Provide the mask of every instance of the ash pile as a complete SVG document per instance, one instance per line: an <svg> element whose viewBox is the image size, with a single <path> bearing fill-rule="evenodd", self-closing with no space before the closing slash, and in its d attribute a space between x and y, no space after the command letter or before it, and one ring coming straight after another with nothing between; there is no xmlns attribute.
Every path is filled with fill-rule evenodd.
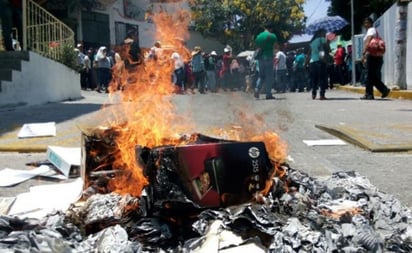
<svg viewBox="0 0 412 253"><path fill-rule="evenodd" d="M186 146L162 146L151 149L136 147L136 162L142 164L149 182L139 197L109 191L108 183L120 175L127 177L127 173L105 166L99 166L100 170L86 172L85 200L75 204L66 212L51 213L43 219L20 219L8 216L0 216L0 252L7 252L238 252L244 250L254 252L412 252L412 212L392 196L381 192L366 179L353 171L339 172L326 179L316 179L285 164L277 164L269 160L263 142L232 142L201 136ZM89 139L86 147L96 146L96 140ZM114 152L103 152L110 155Z"/></svg>

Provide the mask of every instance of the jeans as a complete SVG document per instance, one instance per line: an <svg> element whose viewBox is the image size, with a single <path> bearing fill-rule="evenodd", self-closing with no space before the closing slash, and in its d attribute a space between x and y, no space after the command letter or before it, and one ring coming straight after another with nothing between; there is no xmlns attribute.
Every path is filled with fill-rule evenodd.
<svg viewBox="0 0 412 253"><path fill-rule="evenodd" d="M273 63L273 59L261 59L263 60L259 60L259 71L260 77L259 75L259 80L257 83L256 91L259 92L263 86L265 90L266 97L272 97L272 92L271 94L272 87L274 83L274 74Z"/></svg>
<svg viewBox="0 0 412 253"><path fill-rule="evenodd" d="M176 69L174 70L172 78L172 82L176 85L180 87L179 88L183 90L185 88L184 85L184 76L185 74L183 66L182 68Z"/></svg>
<svg viewBox="0 0 412 253"><path fill-rule="evenodd" d="M291 90L293 92L295 92L297 88L299 92L303 92L305 87L307 83L306 72L306 70L302 68L297 68L294 72L294 77L293 84Z"/></svg>
<svg viewBox="0 0 412 253"><path fill-rule="evenodd" d="M108 68L97 68L98 90L99 89L107 89L109 84L111 80L111 70Z"/></svg>
<svg viewBox="0 0 412 253"><path fill-rule="evenodd" d="M193 72L194 78L194 87L198 89L200 93L204 93L205 80L205 72L201 71L202 72Z"/></svg>
<svg viewBox="0 0 412 253"><path fill-rule="evenodd" d="M281 70L277 70L276 73L276 90L279 92L286 92L287 88L288 90L287 73L287 69L283 69Z"/></svg>
<svg viewBox="0 0 412 253"><path fill-rule="evenodd" d="M216 74L215 70L207 70L206 75L207 73L207 86L208 90L213 92L216 91Z"/></svg>

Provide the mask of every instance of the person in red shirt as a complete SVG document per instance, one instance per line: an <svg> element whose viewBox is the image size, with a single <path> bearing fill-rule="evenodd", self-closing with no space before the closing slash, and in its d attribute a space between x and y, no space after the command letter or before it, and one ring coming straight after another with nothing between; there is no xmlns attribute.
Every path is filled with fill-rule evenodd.
<svg viewBox="0 0 412 253"><path fill-rule="evenodd" d="M225 47L227 48L224 48L224 53L222 58L223 62L222 68L221 69L219 75L222 81L221 84L221 88L225 91L230 88L231 88L230 81L230 67L232 59L232 56L229 48Z"/></svg>
<svg viewBox="0 0 412 253"><path fill-rule="evenodd" d="M334 83L335 84L343 85L345 84L344 79L344 71L346 71L345 64L345 59L346 53L344 48L341 44L337 44L337 48L334 57L334 65L333 78L333 82L330 82L330 88L333 88Z"/></svg>

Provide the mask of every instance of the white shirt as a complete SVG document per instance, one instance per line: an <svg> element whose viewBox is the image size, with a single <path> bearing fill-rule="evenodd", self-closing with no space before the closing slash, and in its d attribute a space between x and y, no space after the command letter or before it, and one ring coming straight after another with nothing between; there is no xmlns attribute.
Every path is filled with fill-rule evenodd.
<svg viewBox="0 0 412 253"><path fill-rule="evenodd" d="M287 69L286 60L286 56L282 51L278 51L276 54L275 58L277 62L276 69L277 70L285 70Z"/></svg>
<svg viewBox="0 0 412 253"><path fill-rule="evenodd" d="M371 28L368 28L367 32L363 39L364 43L366 40L369 36L375 37L377 36L377 32L375 28L373 27L369 27Z"/></svg>

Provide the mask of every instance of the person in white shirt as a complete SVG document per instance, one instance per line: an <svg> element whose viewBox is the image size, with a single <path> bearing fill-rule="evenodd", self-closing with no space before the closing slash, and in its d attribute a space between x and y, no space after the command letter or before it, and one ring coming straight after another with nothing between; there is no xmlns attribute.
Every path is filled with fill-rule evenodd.
<svg viewBox="0 0 412 253"><path fill-rule="evenodd" d="M373 21L370 17L366 17L363 22L363 26L367 31L364 37L364 42L362 62L366 65L367 73L367 79L365 87L365 95L361 99L369 100L373 100L374 98L373 88L376 87L382 95L380 96L383 98L387 97L390 93L390 89L382 82L381 77L381 70L383 63L383 55L372 55L368 50L368 45L372 38L377 37L378 35L376 30L373 26Z"/></svg>
<svg viewBox="0 0 412 253"><path fill-rule="evenodd" d="M274 65L275 69L275 80L276 86L275 84L275 89L277 92L284 93L286 92L288 88L287 81L287 75L286 56L285 54L282 50L281 46L278 46L275 51Z"/></svg>

